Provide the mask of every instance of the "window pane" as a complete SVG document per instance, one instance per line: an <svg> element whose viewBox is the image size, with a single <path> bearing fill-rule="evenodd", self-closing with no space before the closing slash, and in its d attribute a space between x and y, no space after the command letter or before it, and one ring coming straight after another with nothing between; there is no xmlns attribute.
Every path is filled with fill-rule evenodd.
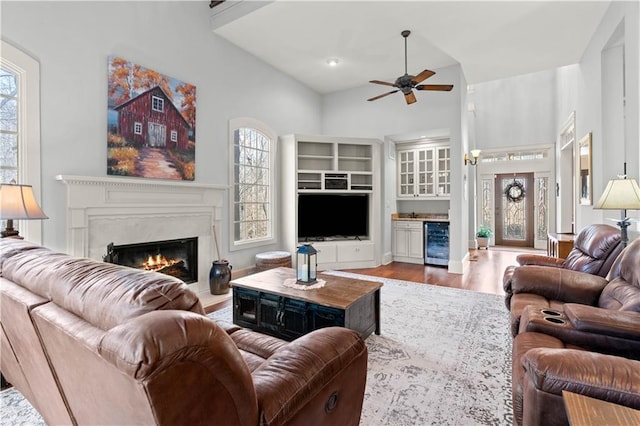
<svg viewBox="0 0 640 426"><path fill-rule="evenodd" d="M17 124L18 120L17 113L17 99L13 98L0 97L0 131L17 131Z"/></svg>
<svg viewBox="0 0 640 426"><path fill-rule="evenodd" d="M3 67L0 67L0 95L12 97L16 96L17 92L17 78L16 74L10 71Z"/></svg>

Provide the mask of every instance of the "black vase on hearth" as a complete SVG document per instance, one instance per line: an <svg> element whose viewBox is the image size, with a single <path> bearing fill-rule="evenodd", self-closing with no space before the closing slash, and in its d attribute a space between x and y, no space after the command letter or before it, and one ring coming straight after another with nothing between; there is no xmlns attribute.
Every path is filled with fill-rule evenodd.
<svg viewBox="0 0 640 426"><path fill-rule="evenodd" d="M212 263L209 275L209 285L211 294L216 295L220 295L228 293L229 289L229 282L231 278L231 271L232 267L227 260L217 260Z"/></svg>

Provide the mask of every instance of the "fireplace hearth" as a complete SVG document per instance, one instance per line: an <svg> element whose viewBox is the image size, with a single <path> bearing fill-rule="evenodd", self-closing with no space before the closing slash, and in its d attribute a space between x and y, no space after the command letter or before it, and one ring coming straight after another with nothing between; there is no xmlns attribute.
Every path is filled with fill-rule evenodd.
<svg viewBox="0 0 640 426"><path fill-rule="evenodd" d="M179 278L187 284L197 282L198 278L197 265L198 253L198 237L169 240L121 245L107 244L107 254L103 257L103 261L134 268L159 272Z"/></svg>

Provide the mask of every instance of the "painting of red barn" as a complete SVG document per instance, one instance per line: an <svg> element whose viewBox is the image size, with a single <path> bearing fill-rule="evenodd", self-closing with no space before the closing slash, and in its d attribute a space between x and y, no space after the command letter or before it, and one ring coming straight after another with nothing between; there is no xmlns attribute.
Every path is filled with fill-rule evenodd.
<svg viewBox="0 0 640 426"><path fill-rule="evenodd" d="M195 150L196 86L183 82L115 56L110 56L108 62L108 137L107 174L114 175L164 179L195 180Z"/></svg>

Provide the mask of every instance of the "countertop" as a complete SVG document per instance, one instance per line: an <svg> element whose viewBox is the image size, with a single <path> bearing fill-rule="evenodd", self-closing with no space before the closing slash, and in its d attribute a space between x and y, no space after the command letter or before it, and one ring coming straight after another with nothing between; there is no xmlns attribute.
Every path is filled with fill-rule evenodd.
<svg viewBox="0 0 640 426"><path fill-rule="evenodd" d="M405 221L417 221L426 222L430 221L445 222L449 222L449 218L447 214L423 213L392 213L392 221L396 221L400 220Z"/></svg>

